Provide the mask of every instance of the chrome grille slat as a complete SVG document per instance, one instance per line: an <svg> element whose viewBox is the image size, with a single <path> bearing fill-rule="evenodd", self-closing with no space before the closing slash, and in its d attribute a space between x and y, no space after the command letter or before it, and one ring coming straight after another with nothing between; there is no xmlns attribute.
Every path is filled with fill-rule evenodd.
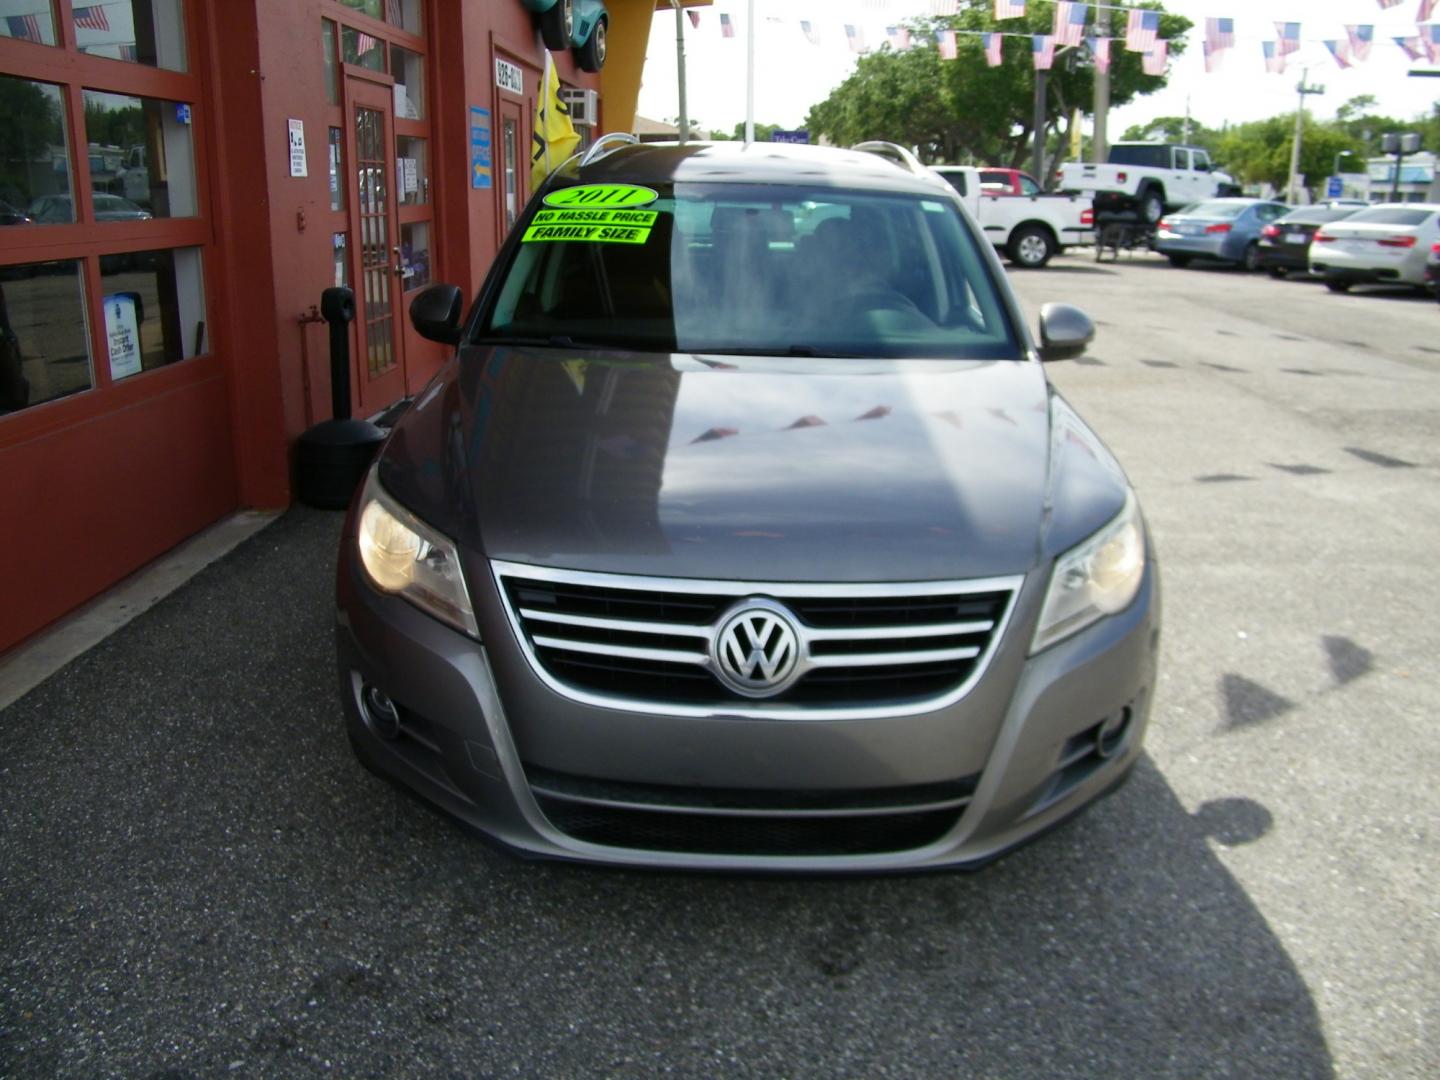
<svg viewBox="0 0 1440 1080"><path fill-rule="evenodd" d="M556 692L585 704L658 714L713 717L736 716L794 719L844 719L904 715L937 709L960 699L979 678L1005 631L1023 577L958 581L838 584L703 581L566 570L495 561L491 567L513 631L533 671ZM797 675L768 697L737 694L715 641L735 613L755 604L789 613L798 643Z"/></svg>

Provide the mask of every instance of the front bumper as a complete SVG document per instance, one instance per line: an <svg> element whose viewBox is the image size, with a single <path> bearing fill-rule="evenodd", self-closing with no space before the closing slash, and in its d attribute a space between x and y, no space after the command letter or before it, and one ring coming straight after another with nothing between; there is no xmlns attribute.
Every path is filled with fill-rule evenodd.
<svg viewBox="0 0 1440 1080"><path fill-rule="evenodd" d="M1022 587L1010 625L984 678L956 704L919 716L834 721L664 718L575 705L530 676L503 619L482 620L485 647L366 583L347 541L339 564L337 642L339 687L353 747L370 770L405 785L502 845L526 855L651 868L800 872L881 872L979 865L1045 831L1121 782L1140 754L1155 682L1159 618L1158 574L1152 561L1139 595L1128 609L1033 657L1026 656L1046 577L1033 572ZM401 735L383 739L367 719L362 687L382 689L399 707ZM471 579L478 612L495 603L495 595Z"/></svg>

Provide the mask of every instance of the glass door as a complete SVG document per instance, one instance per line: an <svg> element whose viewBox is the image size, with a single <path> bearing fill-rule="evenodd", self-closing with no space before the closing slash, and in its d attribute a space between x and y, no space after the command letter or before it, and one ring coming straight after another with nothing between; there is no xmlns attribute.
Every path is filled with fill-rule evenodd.
<svg viewBox="0 0 1440 1080"><path fill-rule="evenodd" d="M395 141L394 136L394 93L390 87L351 77L345 81L351 150L350 205L351 235L357 238L353 255L358 353L353 369L359 380L354 394L362 414L369 415L393 403L405 394L405 369L401 298L403 269L398 239Z"/></svg>

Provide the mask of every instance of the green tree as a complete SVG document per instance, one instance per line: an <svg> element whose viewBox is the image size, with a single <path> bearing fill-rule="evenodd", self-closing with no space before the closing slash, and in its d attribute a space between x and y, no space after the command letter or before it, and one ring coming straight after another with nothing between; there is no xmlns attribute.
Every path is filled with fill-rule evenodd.
<svg viewBox="0 0 1440 1080"><path fill-rule="evenodd" d="M1234 126L1222 134L1215 151L1216 157L1244 185L1268 184L1282 193L1288 180L1295 125L1295 114L1291 113ZM1299 171L1311 189L1319 188L1322 180L1334 171L1337 156L1344 153L1357 154L1362 152L1362 143L1347 129L1345 121L1318 121L1306 114Z"/></svg>
<svg viewBox="0 0 1440 1080"><path fill-rule="evenodd" d="M1159 117L1146 124L1129 126L1121 137L1121 141L1158 141L1172 143L1186 143L1204 148L1214 157L1223 133L1192 120L1187 123L1185 117Z"/></svg>
<svg viewBox="0 0 1440 1080"><path fill-rule="evenodd" d="M1020 167L1029 155L1033 132L1036 78L1027 36L1005 37L1002 47L1003 63L992 69L986 64L979 32L994 31L1021 35L1052 32L1054 7L1036 4L1024 18L996 23L991 0L963 0L959 14L948 18L914 20L907 24L914 39L925 44L898 54L887 46L859 61L853 75L810 111L807 123L813 137L822 134L843 145L871 139L883 139L917 147L923 160L934 162L965 158ZM1084 49L1062 49L1046 79L1044 121L1046 145L1067 146L1074 109L1089 110L1093 101L1093 67L1084 60ZM1141 56L1119 47L1118 40L1112 50L1110 81L1112 107L1164 87L1166 77L1143 75ZM1162 12L1160 36L1169 41L1172 55L1184 52L1184 34L1192 25L1186 18L1166 13L1158 2L1139 5ZM1124 38L1124 10L1109 7L1094 12L1099 20L1092 32L1115 38ZM957 29L958 60L942 62L934 45L935 31Z"/></svg>
<svg viewBox="0 0 1440 1080"><path fill-rule="evenodd" d="M23 210L33 195L52 189L50 185L35 186L32 180L37 169L49 171L52 149L64 153L65 141L58 92L35 83L16 78L0 77L0 198Z"/></svg>

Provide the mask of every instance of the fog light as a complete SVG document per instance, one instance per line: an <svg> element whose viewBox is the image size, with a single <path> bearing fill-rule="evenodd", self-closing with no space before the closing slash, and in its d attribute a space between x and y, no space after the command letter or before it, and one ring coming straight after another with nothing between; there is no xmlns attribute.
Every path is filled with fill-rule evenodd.
<svg viewBox="0 0 1440 1080"><path fill-rule="evenodd" d="M382 691L370 684L366 684L361 687L360 699L361 713L367 727L378 736L387 740L392 740L398 737L401 730L398 710L392 700Z"/></svg>
<svg viewBox="0 0 1440 1080"><path fill-rule="evenodd" d="M1127 706L1103 722L1097 731L1094 748L1097 755L1103 759L1113 756L1120 748L1128 731L1132 710Z"/></svg>

